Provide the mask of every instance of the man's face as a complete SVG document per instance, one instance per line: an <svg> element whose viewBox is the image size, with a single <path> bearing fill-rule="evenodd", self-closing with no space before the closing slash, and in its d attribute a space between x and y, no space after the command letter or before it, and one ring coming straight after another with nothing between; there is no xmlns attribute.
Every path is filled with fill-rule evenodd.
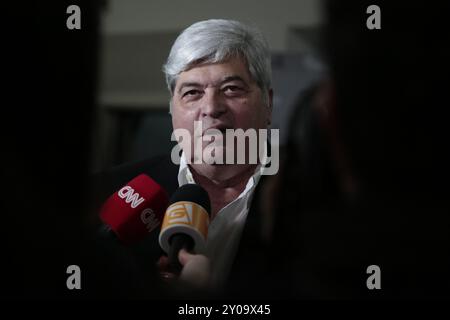
<svg viewBox="0 0 450 320"><path fill-rule="evenodd" d="M221 63L201 65L179 74L173 94L172 103L172 121L174 130L180 128L187 129L194 138L194 121L201 121L203 132L212 128L222 131L226 129L266 129L270 123L271 113L271 93L267 103L264 103L262 91L250 76L247 66L241 58L237 57Z"/></svg>

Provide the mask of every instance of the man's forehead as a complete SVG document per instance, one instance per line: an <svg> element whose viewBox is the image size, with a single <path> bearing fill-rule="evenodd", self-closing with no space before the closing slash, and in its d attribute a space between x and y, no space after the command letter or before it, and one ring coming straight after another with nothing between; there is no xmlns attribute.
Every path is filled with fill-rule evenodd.
<svg viewBox="0 0 450 320"><path fill-rule="evenodd" d="M196 82L203 84L207 82L219 83L225 81L242 81L248 83L252 82L252 80L246 63L240 58L234 58L226 61L215 63L206 63L200 64L180 73L177 80L177 86L187 82L191 83Z"/></svg>

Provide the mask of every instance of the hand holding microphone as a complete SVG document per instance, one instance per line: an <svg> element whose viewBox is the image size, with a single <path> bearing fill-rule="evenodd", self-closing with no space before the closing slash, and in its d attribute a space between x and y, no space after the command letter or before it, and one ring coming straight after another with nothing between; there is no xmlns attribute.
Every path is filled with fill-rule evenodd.
<svg viewBox="0 0 450 320"><path fill-rule="evenodd" d="M188 252L184 249L181 249L178 254L179 260L183 267L179 279L184 282L196 288L208 288L210 280L210 263L209 259L205 256L201 254L192 254Z"/></svg>
<svg viewBox="0 0 450 320"><path fill-rule="evenodd" d="M122 244L129 245L139 242L163 222L158 242L169 257L161 257L160 266L164 268L168 266L171 271L178 275L180 280L189 283L195 287L204 287L209 278L209 260L201 253L205 253L207 233L209 224L210 200L206 191L198 185L190 184L181 187L174 193L169 202L166 191L147 175L141 174L133 179L107 199L101 210L100 216L108 230L108 234L113 234Z"/></svg>
<svg viewBox="0 0 450 320"><path fill-rule="evenodd" d="M178 259L180 250L184 249L188 252L192 253L203 254L206 252L206 242L210 216L210 201L207 192L200 186L196 184L186 184L179 188L173 195L170 200L169 206L166 211L159 236L159 242L163 250L168 254L169 264L174 272L178 273L182 270L182 265Z"/></svg>

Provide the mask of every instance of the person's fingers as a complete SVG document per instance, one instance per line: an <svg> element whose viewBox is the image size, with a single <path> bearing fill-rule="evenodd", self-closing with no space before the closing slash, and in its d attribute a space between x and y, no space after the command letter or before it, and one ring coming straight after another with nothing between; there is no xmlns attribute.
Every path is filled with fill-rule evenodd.
<svg viewBox="0 0 450 320"><path fill-rule="evenodd" d="M178 258L183 267L179 276L175 275L170 269L169 260L167 256L161 256L157 263L160 275L165 281L171 282L177 278L190 284L196 287L200 287L204 288L208 286L210 274L210 264L209 260L206 256L199 254L192 254L184 249L181 249L178 254Z"/></svg>
<svg viewBox="0 0 450 320"><path fill-rule="evenodd" d="M194 256L194 255L188 252L184 249L181 249L178 254L178 258L181 264L181 265L185 266L187 262L193 258Z"/></svg>
<svg viewBox="0 0 450 320"><path fill-rule="evenodd" d="M199 254L191 254L184 250L179 252L179 258L181 263L183 264L183 268L180 277L180 279L185 281L196 287L207 287L209 283L210 273L210 264L209 260L206 256Z"/></svg>

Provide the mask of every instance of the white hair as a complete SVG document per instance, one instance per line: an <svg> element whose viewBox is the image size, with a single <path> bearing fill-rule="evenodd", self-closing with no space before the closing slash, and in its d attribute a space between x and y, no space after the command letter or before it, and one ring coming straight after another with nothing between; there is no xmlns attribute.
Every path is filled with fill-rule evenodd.
<svg viewBox="0 0 450 320"><path fill-rule="evenodd" d="M237 21L218 19L212 19L195 23L183 31L177 38L172 47L166 63L163 67L168 88L172 96L179 74L197 65L209 63L219 63L236 56L243 57L248 66L248 69L252 78L262 90L264 100L267 102L268 93L271 86L271 65L269 48L267 43L262 34L256 29L245 25Z"/></svg>

